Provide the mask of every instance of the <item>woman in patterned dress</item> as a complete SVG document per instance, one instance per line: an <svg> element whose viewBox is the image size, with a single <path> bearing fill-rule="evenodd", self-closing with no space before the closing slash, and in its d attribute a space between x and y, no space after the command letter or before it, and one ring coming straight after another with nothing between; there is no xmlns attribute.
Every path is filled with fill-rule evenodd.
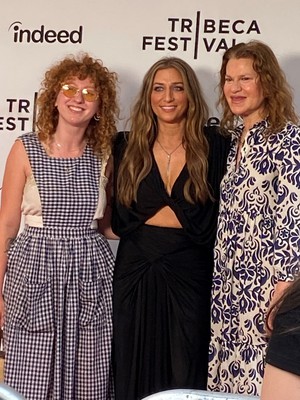
<svg viewBox="0 0 300 400"><path fill-rule="evenodd" d="M102 62L91 57L87 54L81 54L76 57L70 56L57 63L46 72L38 100L37 132L21 135L13 145L7 160L3 183L0 222L0 282L2 288L5 277L4 291L0 296L1 327L4 322L5 360L5 382L18 391L28 400L65 399L103 400L111 398L112 388L111 379L112 292L113 255L106 239L98 230L98 221L102 230L108 229L109 211L107 200L110 190L111 163L110 158L112 138L116 130L115 120L118 109L116 102L116 75L103 66ZM22 213L24 217L24 229L17 237Z"/></svg>
<svg viewBox="0 0 300 400"><path fill-rule="evenodd" d="M221 185L221 198L218 229L215 250L215 267L213 279L211 314L212 330L210 353L208 388L211 390L259 395L263 377L265 352L268 340L265 328L265 317L270 304L285 290L299 270L300 250L300 131L292 102L291 90L272 50L265 44L258 41L251 41L233 46L224 53L220 74L220 103L223 108L222 127L232 131L232 142L228 160L228 168Z"/></svg>

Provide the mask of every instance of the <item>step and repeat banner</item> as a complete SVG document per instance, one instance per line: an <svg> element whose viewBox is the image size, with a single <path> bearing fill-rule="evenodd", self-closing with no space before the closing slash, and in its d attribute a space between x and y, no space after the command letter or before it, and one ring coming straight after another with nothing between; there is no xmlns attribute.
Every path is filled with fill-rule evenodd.
<svg viewBox="0 0 300 400"><path fill-rule="evenodd" d="M237 0L162 0L87 0L83 1L75 0L10 0L1 3L0 42L1 81L0 100L0 180L2 180L6 157L13 142L18 135L32 130L35 111L35 98L45 71L49 66L66 55L83 51L101 59L109 69L118 73L121 114L118 124L120 129L124 129L131 105L137 93L144 74L151 64L164 56L178 56L187 61L195 70L204 90L210 109L211 116L219 117L216 108L218 72L224 50L236 43L256 39L264 41L270 45L278 57L291 85L294 89L296 109L300 113L300 47L299 0L271 0L267 1L255 0L248 2Z"/></svg>

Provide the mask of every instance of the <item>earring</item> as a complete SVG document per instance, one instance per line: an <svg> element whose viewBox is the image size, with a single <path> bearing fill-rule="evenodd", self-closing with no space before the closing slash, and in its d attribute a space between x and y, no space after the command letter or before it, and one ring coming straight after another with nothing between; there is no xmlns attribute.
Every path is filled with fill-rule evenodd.
<svg viewBox="0 0 300 400"><path fill-rule="evenodd" d="M100 113L99 115L98 113L94 115L94 120L98 122L100 119Z"/></svg>

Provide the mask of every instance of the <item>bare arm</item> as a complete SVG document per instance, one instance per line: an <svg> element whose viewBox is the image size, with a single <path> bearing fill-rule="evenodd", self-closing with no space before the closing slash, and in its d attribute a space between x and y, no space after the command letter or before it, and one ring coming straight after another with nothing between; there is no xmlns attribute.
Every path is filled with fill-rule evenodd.
<svg viewBox="0 0 300 400"><path fill-rule="evenodd" d="M271 303L273 304L275 302L279 299L290 286L293 282L294 281L278 281L278 283L276 284L274 292Z"/></svg>
<svg viewBox="0 0 300 400"><path fill-rule="evenodd" d="M291 373L280 369L268 364L267 363L265 370L261 396L261 400L300 400L300 376Z"/></svg>
<svg viewBox="0 0 300 400"><path fill-rule="evenodd" d="M111 240L118 239L120 238L112 232L111 226L112 204L111 206L112 201L113 191L113 165L112 156L108 161L106 169L106 175L108 179L108 182L106 187L106 191L107 203L103 218L98 222L98 226L99 232L103 234L106 238Z"/></svg>
<svg viewBox="0 0 300 400"><path fill-rule="evenodd" d="M7 259L7 253L10 242L16 237L20 226L21 214L21 206L24 186L26 181L26 177L30 170L29 162L23 145L20 141L16 141L12 147L6 162L6 165L4 174L1 199L0 220L0 327L3 326L4 311L3 294L3 286L6 269Z"/></svg>

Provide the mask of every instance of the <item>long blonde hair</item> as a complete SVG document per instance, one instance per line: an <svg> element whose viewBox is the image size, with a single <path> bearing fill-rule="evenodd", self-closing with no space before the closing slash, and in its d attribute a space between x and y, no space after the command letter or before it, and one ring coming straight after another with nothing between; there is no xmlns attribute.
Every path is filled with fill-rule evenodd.
<svg viewBox="0 0 300 400"><path fill-rule="evenodd" d="M112 141L116 133L116 119L119 111L116 92L117 76L114 72L110 72L103 64L101 60L94 59L86 53L80 53L76 56L72 55L65 58L54 65L46 72L38 97L38 113L36 127L40 141L48 141L55 131L58 121L58 112L55 106L56 99L62 85L67 79L76 77L82 80L89 77L100 94L99 108L97 114L99 120L91 119L85 134L89 144L94 150L96 154L110 154Z"/></svg>
<svg viewBox="0 0 300 400"><path fill-rule="evenodd" d="M128 144L120 166L117 181L117 193L119 201L124 205L128 207L137 199L137 191L141 182L150 172L152 165L152 160L151 151L157 135L157 118L152 109L150 101L154 78L158 70L170 68L174 68L181 74L188 99L188 106L185 130L183 140L186 151L186 163L189 174L189 178L185 184L184 191L184 195L187 201L194 203L197 201L204 203L210 195L207 179L208 164L207 160L209 148L207 140L204 134L204 126L208 117L208 108L203 96L199 82L193 69L183 60L175 57L165 57L158 61L150 67L143 80L141 89L133 108L130 119L131 127L128 137Z"/></svg>
<svg viewBox="0 0 300 400"><path fill-rule="evenodd" d="M264 100L264 115L268 118L269 126L265 136L269 136L272 132L277 132L282 130L288 120L298 125L298 117L295 112L293 104L293 97L292 90L287 81L284 73L281 68L275 55L269 46L257 40L253 40L247 43L240 43L228 49L223 56L220 72L219 97L218 104L223 108L223 116L221 122L221 128L234 129L236 124L236 116L231 111L224 94L223 88L224 88L227 64L230 59L239 59L244 58L253 60L253 68L259 76L260 81L265 99Z"/></svg>

